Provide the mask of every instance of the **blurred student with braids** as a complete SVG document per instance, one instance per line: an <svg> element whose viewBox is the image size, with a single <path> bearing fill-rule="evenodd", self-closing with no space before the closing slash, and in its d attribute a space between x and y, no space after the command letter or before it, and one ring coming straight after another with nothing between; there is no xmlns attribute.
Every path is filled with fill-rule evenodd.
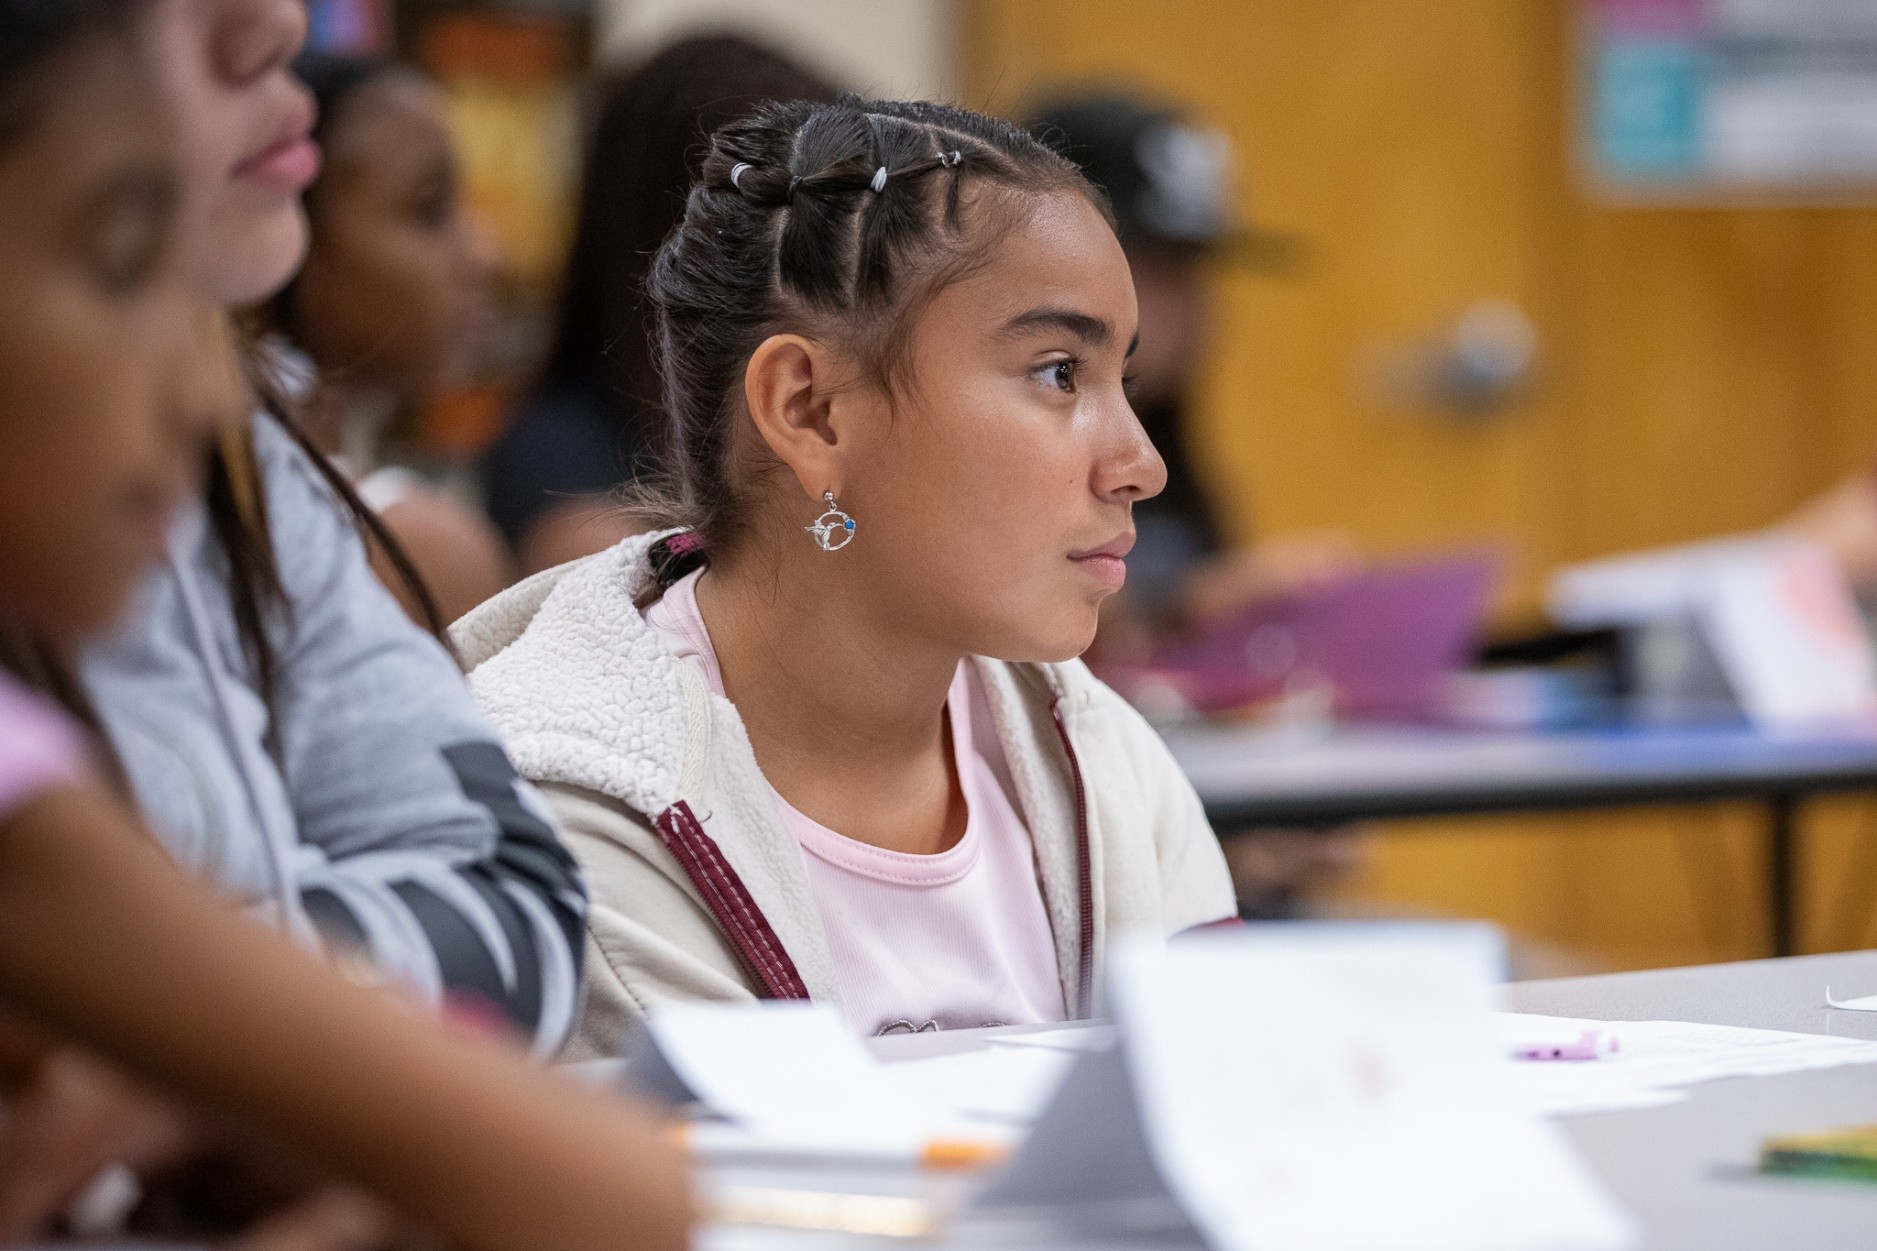
<svg viewBox="0 0 1877 1251"><path fill-rule="evenodd" d="M312 137L324 154L321 172L304 195L310 238L306 259L295 279L268 304L268 325L282 348L281 368L300 395L296 416L318 447L355 478L358 490L412 560L444 621L453 620L508 584L510 559L501 537L485 519L403 467L373 465L383 424L442 384L465 374L490 332L495 255L490 240L471 220L461 193L458 165L439 94L423 76L395 61L311 54L297 61L294 72L312 89L318 109ZM381 549L372 552L381 577L421 622L422 610Z"/></svg>
<svg viewBox="0 0 1877 1251"><path fill-rule="evenodd" d="M711 132L767 100L832 100L834 88L766 47L732 35L685 38L602 85L596 126L588 145L574 240L563 280L556 331L545 365L510 428L485 457L484 478L489 512L517 550L523 572L532 572L605 549L633 530L633 518L621 508L621 487L654 466L664 432L659 379L652 355L652 316L643 293L653 254L682 217L686 193L697 178Z"/></svg>
<svg viewBox="0 0 1877 1251"><path fill-rule="evenodd" d="M207 447L245 408L219 315L187 273L209 236L188 195L159 77L176 47L152 36L150 5L134 0L0 0L0 441L0 633L10 671L0 676L0 1243L77 1233L98 1245L128 1213L136 1234L180 1246L226 1237L249 1251L362 1251L388 1245L455 1245L478 1251L673 1251L685 1243L686 1200L680 1162L649 1117L628 1103L539 1072L511 1047L449 1034L380 994L354 986L191 880L148 838L90 751L77 689L50 679L79 645L120 613L197 485ZM245 72L266 64L267 40L234 40L223 46ZM372 1196L426 1228L409 1237ZM48 680L67 707L29 688L20 677ZM195 1164L207 1186L179 1185Z"/></svg>
<svg viewBox="0 0 1877 1251"><path fill-rule="evenodd" d="M1093 640L1101 604L1125 583L1135 504L1161 491L1166 472L1123 391L1138 318L1127 264L1102 201L1073 165L1017 127L946 105L844 100L771 104L716 131L679 227L657 252L649 283L677 482L644 502L654 531L521 583L456 626L478 695L527 775L544 783L596 891L582 1053L613 1050L625 1025L663 999L807 998L835 1004L863 1034L1053 1021L1085 1015L1109 936L1135 928L1169 933L1230 917L1233 897L1218 843L1191 788L1149 725L1075 659Z"/></svg>
<svg viewBox="0 0 1877 1251"><path fill-rule="evenodd" d="M446 1002L507 1023L550 1053L570 1028L577 1004L585 895L580 875L533 790L516 777L497 737L475 708L445 643L412 624L373 574L359 533L370 533L438 632L443 624L398 543L294 421L280 397L222 441L211 463L206 507L186 511L171 534L162 568L140 590L129 622L86 656L82 674L133 790L162 841L181 862L362 973L390 978L433 1005ZM288 72L307 21L299 0L152 0L164 90L176 103L186 199L205 220L211 244L192 259L196 289L221 306L238 309L270 299L300 264L308 233L299 198L318 168L310 95Z"/></svg>

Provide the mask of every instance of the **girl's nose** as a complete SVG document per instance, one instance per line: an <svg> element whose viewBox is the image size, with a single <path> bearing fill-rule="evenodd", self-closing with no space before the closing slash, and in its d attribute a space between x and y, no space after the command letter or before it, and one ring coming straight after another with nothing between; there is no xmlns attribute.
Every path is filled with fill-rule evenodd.
<svg viewBox="0 0 1877 1251"><path fill-rule="evenodd" d="M304 44L309 26L305 0L240 0L236 3L222 5L223 12L211 42L213 62L217 75L226 83L245 84L290 63Z"/></svg>
<svg viewBox="0 0 1877 1251"><path fill-rule="evenodd" d="M1116 416L1116 440L1098 468L1096 488L1101 495L1131 502L1156 496L1165 488L1167 480L1166 465L1130 406L1123 401Z"/></svg>

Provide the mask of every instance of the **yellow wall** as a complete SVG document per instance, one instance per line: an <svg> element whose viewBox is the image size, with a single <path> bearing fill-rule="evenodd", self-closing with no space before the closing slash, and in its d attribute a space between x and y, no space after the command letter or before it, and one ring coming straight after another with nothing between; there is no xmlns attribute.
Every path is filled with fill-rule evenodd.
<svg viewBox="0 0 1877 1251"><path fill-rule="evenodd" d="M1050 85L1117 76L1187 101L1239 141L1249 204L1260 221L1305 238L1305 261L1288 277L1220 274L1221 340L1198 410L1207 472L1236 509L1239 534L1338 526L1382 550L1499 536L1515 543L1516 570L1500 612L1508 620L1534 617L1543 573L1562 561L1763 524L1877 452L1877 211L1866 209L1615 208L1588 202L1571 169L1571 7L1562 0L974 0L965 13L967 102L1004 111ZM1408 824L1387 830L1359 892L1391 903L1492 917L1613 968L1751 955L1762 941L1757 814L1744 807ZM1364 379L1389 345L1432 331L1478 297L1510 298L1528 312L1541 335L1541 385L1500 419L1472 425L1387 408ZM1808 878L1813 945L1846 942L1822 920L1872 803L1845 799L1816 811Z"/></svg>

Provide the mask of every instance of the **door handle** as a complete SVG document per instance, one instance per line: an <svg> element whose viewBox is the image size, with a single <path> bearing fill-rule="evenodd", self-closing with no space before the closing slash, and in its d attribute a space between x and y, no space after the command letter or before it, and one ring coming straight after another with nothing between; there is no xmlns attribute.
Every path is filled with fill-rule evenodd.
<svg viewBox="0 0 1877 1251"><path fill-rule="evenodd" d="M1537 337L1532 321L1516 303L1501 299L1477 299L1446 326L1424 338L1384 346L1373 355L1370 389L1385 408L1419 412L1434 412L1459 421L1474 422L1500 415L1527 391L1538 362Z"/></svg>

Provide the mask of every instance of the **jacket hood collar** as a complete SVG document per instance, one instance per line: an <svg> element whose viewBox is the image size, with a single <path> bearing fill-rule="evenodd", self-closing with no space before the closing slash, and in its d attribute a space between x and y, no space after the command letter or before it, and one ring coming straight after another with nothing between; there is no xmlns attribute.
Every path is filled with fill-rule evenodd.
<svg viewBox="0 0 1877 1251"><path fill-rule="evenodd" d="M609 550L533 576L467 614L451 629L479 703L505 740L518 772L534 780L580 786L605 794L652 818L684 796L686 763L696 761L699 744L688 742L702 725L702 683L657 640L633 601L651 581L649 549L673 530L630 537Z"/></svg>
<svg viewBox="0 0 1877 1251"><path fill-rule="evenodd" d="M451 628L478 701L506 742L517 769L530 779L596 789L652 819L693 792L700 780L711 699L701 676L667 652L633 602L651 582L650 549L675 529L631 537L607 551L537 574L472 610ZM1033 696L1073 716L1077 703L1064 681L1064 665L1002 665L979 659L976 663L996 706L1004 704L1005 735L1016 733L1024 681L1039 684Z"/></svg>

